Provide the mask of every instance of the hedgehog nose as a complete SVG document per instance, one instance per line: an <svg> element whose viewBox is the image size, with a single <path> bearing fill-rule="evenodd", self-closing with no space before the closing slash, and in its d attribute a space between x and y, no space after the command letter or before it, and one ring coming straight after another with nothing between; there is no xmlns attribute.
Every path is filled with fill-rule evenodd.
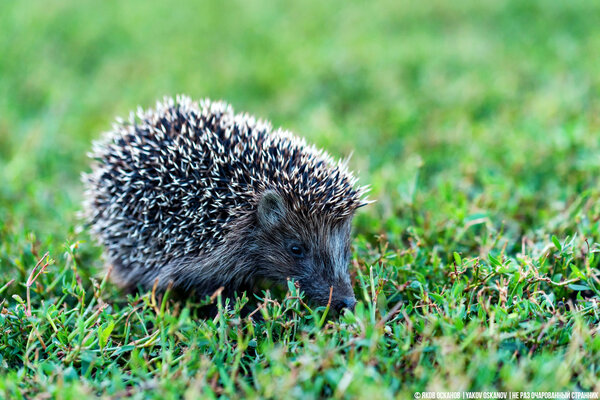
<svg viewBox="0 0 600 400"><path fill-rule="evenodd" d="M340 300L338 304L337 311L340 311L345 308L353 312L356 304L356 301L354 297L345 297Z"/></svg>

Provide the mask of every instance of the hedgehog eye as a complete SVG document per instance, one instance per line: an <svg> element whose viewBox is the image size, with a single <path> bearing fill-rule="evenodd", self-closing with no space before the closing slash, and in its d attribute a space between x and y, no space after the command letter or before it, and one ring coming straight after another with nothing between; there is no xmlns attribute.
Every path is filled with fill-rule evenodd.
<svg viewBox="0 0 600 400"><path fill-rule="evenodd" d="M292 244L289 248L290 253L295 257L297 258L301 258L304 257L304 252L303 248L299 245L295 244Z"/></svg>

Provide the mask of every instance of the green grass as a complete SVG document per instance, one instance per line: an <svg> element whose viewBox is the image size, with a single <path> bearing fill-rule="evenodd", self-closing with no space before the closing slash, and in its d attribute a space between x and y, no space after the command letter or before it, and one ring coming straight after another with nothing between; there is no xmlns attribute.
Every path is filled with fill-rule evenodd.
<svg viewBox="0 0 600 400"><path fill-rule="evenodd" d="M412 398L415 391L430 390L600 390L600 29L600 2L575 1L287 2L70 2L53 0L45 2L3 1L0 10L0 397L81 399L87 396L154 398L242 397L303 398L335 397ZM307 310L294 291L262 295L262 322L240 318L241 303L222 308L215 319L196 317L197 304L178 303L151 293L126 298L108 281L102 267L101 252L77 226L82 190L78 175L89 167L85 156L93 139L109 128L113 117L177 93L228 100L234 107L272 120L342 158L353 151L352 165L377 201L357 214L351 271L359 304L354 312L335 320L322 309ZM29 275L39 260L46 270L27 287Z"/></svg>

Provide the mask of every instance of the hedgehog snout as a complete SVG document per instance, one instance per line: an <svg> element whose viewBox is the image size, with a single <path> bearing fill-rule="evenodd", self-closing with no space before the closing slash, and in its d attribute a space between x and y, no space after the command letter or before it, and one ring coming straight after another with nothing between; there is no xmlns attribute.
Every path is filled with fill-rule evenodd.
<svg viewBox="0 0 600 400"><path fill-rule="evenodd" d="M346 278L334 285L332 295L332 307L338 312L345 308L349 310L353 311L357 301L356 300L350 280L348 275Z"/></svg>
<svg viewBox="0 0 600 400"><path fill-rule="evenodd" d="M315 284L308 292L309 297L313 296L313 300L323 306L330 305L330 308L338 312L345 308L353 311L356 304L356 300L351 282L348 275L336 280L321 280L322 276L313 277L314 281L321 281L320 284ZM315 289L318 290L319 293L315 293Z"/></svg>
<svg viewBox="0 0 600 400"><path fill-rule="evenodd" d="M351 297L345 297L337 301L334 305L335 310L338 312L342 311L343 309L347 309L353 312L357 302L354 296Z"/></svg>

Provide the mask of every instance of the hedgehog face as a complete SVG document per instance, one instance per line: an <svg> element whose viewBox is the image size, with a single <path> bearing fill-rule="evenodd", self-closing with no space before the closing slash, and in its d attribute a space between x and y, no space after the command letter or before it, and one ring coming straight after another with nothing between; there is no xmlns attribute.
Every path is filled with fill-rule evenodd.
<svg viewBox="0 0 600 400"><path fill-rule="evenodd" d="M294 279L310 300L320 305L327 305L332 289L331 300L332 307L337 310L344 308L353 309L356 303L348 270L350 254L350 236L352 215L341 220L332 221L314 216L310 218L302 218L288 208L280 195L272 191L266 191L259 202L257 213L259 244L255 247L260 249L256 256L260 269L267 278L283 283L289 278Z"/></svg>

